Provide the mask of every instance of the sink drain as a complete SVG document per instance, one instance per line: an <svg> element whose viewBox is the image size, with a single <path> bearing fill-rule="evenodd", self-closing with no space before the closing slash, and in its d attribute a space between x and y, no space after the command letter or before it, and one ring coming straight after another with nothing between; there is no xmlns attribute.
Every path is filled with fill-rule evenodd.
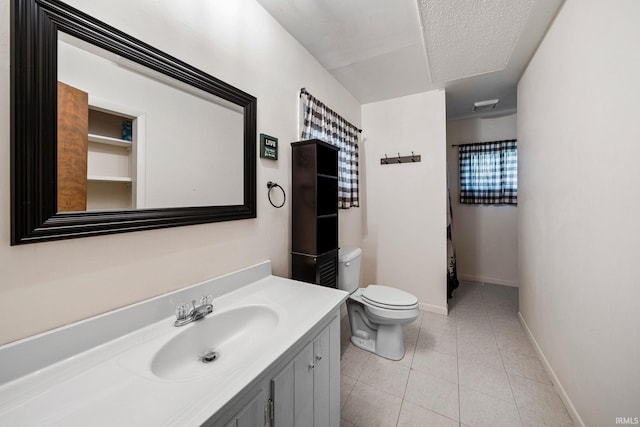
<svg viewBox="0 0 640 427"><path fill-rule="evenodd" d="M200 357L200 360L204 363L209 363L214 361L218 359L219 357L219 352L218 352L214 350L209 350Z"/></svg>

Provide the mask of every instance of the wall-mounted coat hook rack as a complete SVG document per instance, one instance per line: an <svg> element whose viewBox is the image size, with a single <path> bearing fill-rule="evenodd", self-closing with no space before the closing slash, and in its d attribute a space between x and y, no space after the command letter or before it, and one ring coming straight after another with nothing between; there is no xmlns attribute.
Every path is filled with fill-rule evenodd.
<svg viewBox="0 0 640 427"><path fill-rule="evenodd" d="M380 164L382 165L397 164L413 162L421 162L421 155L415 155L412 150L411 155L405 156L401 156L399 152L396 157L389 158L385 152L385 157L380 159Z"/></svg>

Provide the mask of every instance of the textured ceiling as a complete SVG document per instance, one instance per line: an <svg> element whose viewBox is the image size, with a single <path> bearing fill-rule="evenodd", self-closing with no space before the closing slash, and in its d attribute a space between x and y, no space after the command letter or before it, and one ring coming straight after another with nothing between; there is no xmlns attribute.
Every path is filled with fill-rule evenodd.
<svg viewBox="0 0 640 427"><path fill-rule="evenodd" d="M441 83L482 74L503 70L507 67L509 60L529 14L533 0L418 0L426 49L432 82Z"/></svg>
<svg viewBox="0 0 640 427"><path fill-rule="evenodd" d="M474 102L487 99L500 98L500 102L491 115L509 114L515 111L517 82L551 22L564 0L272 0L256 0L295 38L348 90L363 104L440 88L446 89L448 120L487 115L472 112Z"/></svg>

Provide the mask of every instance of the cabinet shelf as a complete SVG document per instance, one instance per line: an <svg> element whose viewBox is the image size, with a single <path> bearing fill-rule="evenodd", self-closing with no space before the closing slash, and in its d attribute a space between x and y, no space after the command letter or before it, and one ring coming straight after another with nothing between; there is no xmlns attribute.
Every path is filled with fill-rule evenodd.
<svg viewBox="0 0 640 427"><path fill-rule="evenodd" d="M334 213L330 214L318 215L317 217L320 221L320 219L335 218L337 217L337 213Z"/></svg>
<svg viewBox="0 0 640 427"><path fill-rule="evenodd" d="M131 183L133 178L129 177L104 176L89 175L87 178L88 181L95 182L106 182L127 183Z"/></svg>
<svg viewBox="0 0 640 427"><path fill-rule="evenodd" d="M91 142L109 145L121 147L131 149L132 145L131 141L100 135L89 133L88 138L89 142Z"/></svg>
<svg viewBox="0 0 640 427"><path fill-rule="evenodd" d="M99 105L89 105L88 146L88 168L87 175L88 187L87 202L88 210L117 209L131 209L138 207L139 182L137 178L137 148L138 141L135 123L139 119L123 112L105 108ZM125 122L131 126L131 140L123 138L123 131Z"/></svg>
<svg viewBox="0 0 640 427"><path fill-rule="evenodd" d="M322 178L336 180L339 178L335 175L331 175L319 173L318 172L317 177Z"/></svg>

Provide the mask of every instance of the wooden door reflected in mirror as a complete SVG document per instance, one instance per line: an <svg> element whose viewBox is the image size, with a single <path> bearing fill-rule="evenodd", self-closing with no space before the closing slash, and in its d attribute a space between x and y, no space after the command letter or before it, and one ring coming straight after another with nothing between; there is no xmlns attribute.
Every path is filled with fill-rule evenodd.
<svg viewBox="0 0 640 427"><path fill-rule="evenodd" d="M58 184L57 195L59 212L85 211L87 207L87 170L88 148L88 93L58 81L58 115L57 130L58 150L57 155L58 175Z"/></svg>

